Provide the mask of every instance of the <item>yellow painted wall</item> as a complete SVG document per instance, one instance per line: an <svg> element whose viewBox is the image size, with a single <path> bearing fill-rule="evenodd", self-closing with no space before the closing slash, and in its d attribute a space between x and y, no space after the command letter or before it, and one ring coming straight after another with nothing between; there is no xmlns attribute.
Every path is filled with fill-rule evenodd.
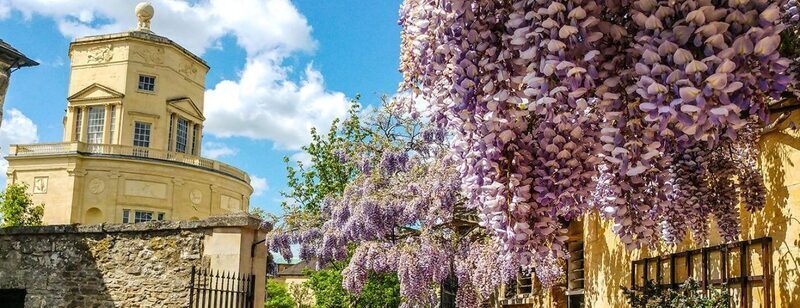
<svg viewBox="0 0 800 308"><path fill-rule="evenodd" d="M796 112L776 130L763 136L759 145L761 152L760 165L767 190L767 204L764 210L756 213L741 212L742 230L741 240L772 237L771 257L773 278L773 307L800 307L800 131L787 128L790 122L800 123L800 112ZM620 286L630 287L631 261L721 244L720 237L712 220L709 243L697 246L690 239L674 246L662 245L654 249L627 251L612 230L613 223L600 219L597 214L591 214L584 220L585 296L586 307L628 307ZM751 287L750 307L761 307L765 296L762 286ZM552 304L552 290L538 296L545 303L531 304L523 307L566 307ZM751 276L763 274L760 264L753 263ZM750 249L750 260L760 260L760 250ZM712 269L710 276L719 275L718 269ZM733 277L738 276L738 268L732 268ZM711 256L712 261L716 261L717 256ZM733 301L738 307L738 297ZM738 294L739 290L734 290L732 295Z"/></svg>
<svg viewBox="0 0 800 308"><path fill-rule="evenodd" d="M46 224L95 223L101 222L122 223L123 209L151 211L155 213L164 212L166 220L189 220L236 212L247 212L252 188L245 182L230 176L192 166L132 158L92 157L72 154L55 156L9 157L9 183L25 182L29 185L35 203L45 203L45 211L43 219ZM34 183L36 177L47 177L47 191L34 193ZM98 209L101 216L97 218Z"/></svg>
<svg viewBox="0 0 800 308"><path fill-rule="evenodd" d="M752 214L745 211L741 212L742 230L741 240L755 239L767 236L772 238L772 260L774 307L800 307L800 224L800 153L800 131L786 128L788 121L782 125L780 130L769 133L763 136L759 145L761 152L760 163L767 190L767 204L764 210ZM714 225L708 245L696 245L688 240L674 247L664 246L653 250L627 251L610 228L613 224L598 219L597 215L592 215L586 220L585 229L586 302L588 307L625 307L626 303L619 286L630 286L631 261L639 259L689 250L722 243ZM764 296L762 287L753 287L751 305L761 305ZM760 264L753 264L754 275L761 274ZM800 122L800 113L794 113L789 121ZM756 260L760 259L760 254L751 250L751 259Z"/></svg>

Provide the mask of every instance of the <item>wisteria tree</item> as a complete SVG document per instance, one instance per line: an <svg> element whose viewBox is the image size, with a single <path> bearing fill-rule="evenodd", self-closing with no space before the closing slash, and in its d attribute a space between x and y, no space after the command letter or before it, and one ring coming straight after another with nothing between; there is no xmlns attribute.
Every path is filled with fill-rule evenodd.
<svg viewBox="0 0 800 308"><path fill-rule="evenodd" d="M318 224L274 237L302 243L306 255L316 255L321 263L343 259L350 247L356 249L344 275L344 286L357 292L369 272L397 272L407 305L429 302L432 288L452 273L459 279L459 307L474 306L521 269L533 269L544 286L552 284L561 276L557 263L565 257L566 225L575 218L596 211L614 224L613 229L628 249L692 239L700 244L708 238L711 221L715 221L725 241L738 238L740 208L753 212L765 206L765 189L756 161L758 136L768 120L768 108L791 96L796 82L793 48L784 47L798 41L793 25L799 18L796 1L742 0L406 0L401 8L402 44L401 49L402 95L373 124L376 128L354 157L342 157L342 163L357 167L353 181L339 194L326 199Z"/></svg>

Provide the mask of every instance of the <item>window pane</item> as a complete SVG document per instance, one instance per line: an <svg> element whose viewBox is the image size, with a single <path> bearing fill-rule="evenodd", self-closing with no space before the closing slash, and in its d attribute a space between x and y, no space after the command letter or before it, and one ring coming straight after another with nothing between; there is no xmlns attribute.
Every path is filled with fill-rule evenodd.
<svg viewBox="0 0 800 308"><path fill-rule="evenodd" d="M177 125L176 142L176 151L179 152L186 153L186 149L188 136L188 121L179 117Z"/></svg>
<svg viewBox="0 0 800 308"><path fill-rule="evenodd" d="M75 131L74 133L75 137L75 141L80 141L81 138L80 138L82 127L81 128L82 122L82 111L79 107L78 109L75 109Z"/></svg>
<svg viewBox="0 0 800 308"><path fill-rule="evenodd" d="M139 211L135 211L134 223L146 222L152 220L152 212Z"/></svg>
<svg viewBox="0 0 800 308"><path fill-rule="evenodd" d="M101 106L97 106L93 107L90 107L88 113L87 140L88 143L103 143L103 134L105 115L105 107Z"/></svg>
<svg viewBox="0 0 800 308"><path fill-rule="evenodd" d="M130 215L130 210L126 209L124 209L123 212L123 218L122 222L125 223L129 223L130 219L129 217Z"/></svg>
<svg viewBox="0 0 800 308"><path fill-rule="evenodd" d="M198 155L197 141L199 137L199 126L198 124L194 124L193 127L192 150L192 154L194 155Z"/></svg>
<svg viewBox="0 0 800 308"><path fill-rule="evenodd" d="M163 221L164 219L165 213L161 212L159 214L158 212L157 220L159 221Z"/></svg>
<svg viewBox="0 0 800 308"><path fill-rule="evenodd" d="M149 147L151 126L150 123L140 122L135 122L135 127L134 134L133 145L139 147Z"/></svg>
<svg viewBox="0 0 800 308"><path fill-rule="evenodd" d="M173 132L174 120L175 116L174 114L170 114L169 124L168 139L168 150L171 151L173 150Z"/></svg>
<svg viewBox="0 0 800 308"><path fill-rule="evenodd" d="M109 135L110 139L109 143L114 143L114 138L116 130L116 106L112 104L111 108L110 113L111 111L110 118L110 126Z"/></svg>
<svg viewBox="0 0 800 308"><path fill-rule="evenodd" d="M143 75L139 75L139 80L138 89L153 92L155 89L155 78L157 77Z"/></svg>

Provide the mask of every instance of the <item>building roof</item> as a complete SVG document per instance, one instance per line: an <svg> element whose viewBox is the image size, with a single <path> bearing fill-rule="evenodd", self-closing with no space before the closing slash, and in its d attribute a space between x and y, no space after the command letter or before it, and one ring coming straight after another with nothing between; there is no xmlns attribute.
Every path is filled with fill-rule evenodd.
<svg viewBox="0 0 800 308"><path fill-rule="evenodd" d="M78 38L72 41L71 45L89 43L93 42L127 38L132 38L169 45L173 46L183 53L192 58L207 68L210 68L206 61L186 49L168 38L150 32L140 31L128 31L126 32L89 36Z"/></svg>
<svg viewBox="0 0 800 308"><path fill-rule="evenodd" d="M39 65L39 63L27 57L9 44L0 39L0 59L12 64L12 68L26 67Z"/></svg>
<svg viewBox="0 0 800 308"><path fill-rule="evenodd" d="M308 261L302 261L298 263L290 266L278 272L278 277L285 276L305 276L304 271L307 270L315 270L315 265Z"/></svg>

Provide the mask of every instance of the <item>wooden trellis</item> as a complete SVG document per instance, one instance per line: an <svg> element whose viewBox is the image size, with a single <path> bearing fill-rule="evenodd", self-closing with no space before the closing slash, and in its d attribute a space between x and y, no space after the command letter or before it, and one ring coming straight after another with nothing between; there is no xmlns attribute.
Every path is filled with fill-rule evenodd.
<svg viewBox="0 0 800 308"><path fill-rule="evenodd" d="M724 244L633 261L631 265L631 287L636 288L642 288L647 281L653 281L657 286L676 288L687 279L692 278L698 281L700 285L707 294L709 289L715 287L732 289L736 287L740 289L738 296L741 307L745 308L750 306L751 295L750 288L760 286L764 289L763 307L771 308L774 302L772 288L773 280L771 266L771 237L766 237L757 239ZM754 252L760 257L752 258Z"/></svg>

